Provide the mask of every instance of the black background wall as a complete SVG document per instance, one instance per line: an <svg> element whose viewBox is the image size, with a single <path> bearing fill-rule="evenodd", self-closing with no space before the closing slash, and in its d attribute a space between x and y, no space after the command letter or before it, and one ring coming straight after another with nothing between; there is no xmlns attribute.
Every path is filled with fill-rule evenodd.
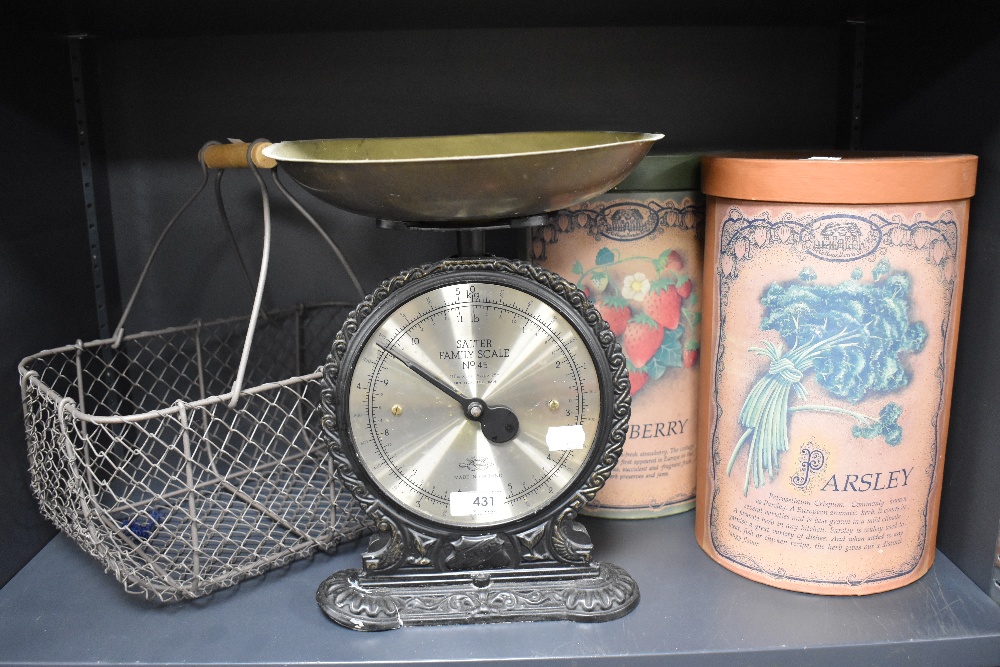
<svg viewBox="0 0 1000 667"><path fill-rule="evenodd" d="M97 337L97 319L75 125L74 101L66 40L52 37L20 37L12 35L0 39L0 60L4 74L0 92L0 142L7 156L0 163L0 586L4 583L52 537L55 530L41 519L29 491L17 366L22 357L52 347Z"/></svg>

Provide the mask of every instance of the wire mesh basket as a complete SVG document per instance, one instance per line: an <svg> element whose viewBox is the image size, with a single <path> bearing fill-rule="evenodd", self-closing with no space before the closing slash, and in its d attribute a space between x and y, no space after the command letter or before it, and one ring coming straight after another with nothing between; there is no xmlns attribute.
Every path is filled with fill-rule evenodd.
<svg viewBox="0 0 1000 667"><path fill-rule="evenodd" d="M116 337L68 346L29 356L19 364L32 488L43 515L104 565L129 591L165 602L195 598L362 535L369 530L362 509L334 475L333 463L321 438L319 368L348 309L348 303L332 303L257 316L266 268L266 246L254 315L124 336L120 325Z"/></svg>

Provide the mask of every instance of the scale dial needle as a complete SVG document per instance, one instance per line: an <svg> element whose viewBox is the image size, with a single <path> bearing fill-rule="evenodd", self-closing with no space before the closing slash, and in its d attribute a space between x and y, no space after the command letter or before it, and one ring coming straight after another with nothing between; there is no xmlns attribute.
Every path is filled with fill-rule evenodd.
<svg viewBox="0 0 1000 667"><path fill-rule="evenodd" d="M493 443L500 444L510 441L518 434L519 422L516 416L509 408L502 406L488 406L483 400L476 398L468 398L405 356L376 342L377 347L387 354L391 356L461 405L464 413L468 419L479 422L484 436Z"/></svg>

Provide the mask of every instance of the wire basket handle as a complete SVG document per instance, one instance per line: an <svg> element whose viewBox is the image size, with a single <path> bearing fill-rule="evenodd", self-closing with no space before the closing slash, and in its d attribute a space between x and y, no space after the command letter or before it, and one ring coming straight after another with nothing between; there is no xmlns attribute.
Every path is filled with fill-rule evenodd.
<svg viewBox="0 0 1000 667"><path fill-rule="evenodd" d="M246 158L251 171L258 183L262 198L264 232L263 249L261 260L261 266L253 304L249 320L247 333L236 377L228 406L230 408L235 408L242 388L251 347L260 311L268 271L271 243L271 222L269 196L265 183L259 173L257 165L252 161L253 150L260 144L259 140L248 145L246 152Z"/></svg>
<svg viewBox="0 0 1000 667"><path fill-rule="evenodd" d="M278 161L265 155L264 150L272 143L258 139L244 152L241 143L229 144L214 143L204 148L204 161L208 167L222 169L231 168L269 169L276 186L289 203L305 218L331 249L355 288L361 301L367 294L345 257L337 245L316 220L298 201L289 191L280 180L276 168Z"/></svg>
<svg viewBox="0 0 1000 667"><path fill-rule="evenodd" d="M339 262L353 284L359 296L359 300L363 301L367 294L342 252L322 227L290 193L279 179L277 170L273 169L271 173L275 184L285 197L313 227L317 233L321 236L337 257Z"/></svg>
<svg viewBox="0 0 1000 667"><path fill-rule="evenodd" d="M164 227L156 241L147 259L129 299L115 328L113 349L118 349L124 334L124 323L129 315L154 259L167 235L180 217L202 192L208 181L208 168L203 158L204 153L207 148L220 142L210 141L199 150L199 160L202 170L202 180L190 196Z"/></svg>
<svg viewBox="0 0 1000 667"><path fill-rule="evenodd" d="M202 192L208 183L208 168L220 169L216 182L216 195L221 216L247 282L251 282L249 274L222 205L220 185L222 171L227 168L249 168L253 174L261 192L264 228L263 246L260 271L258 277L246 336L237 373L229 399L229 407L234 408L242 391L250 350L261 309L269 264L271 241L271 225L270 202L267 188L259 172L261 168L271 170L275 184L292 205L305 217L333 251L363 300L365 292L341 251L316 221L288 191L279 180L276 173L276 161L263 155L262 151L270 142L259 140L247 144L241 142L225 145L212 140L201 147L198 155L202 170L202 179L194 191L164 227L152 249L115 329L112 348L118 348L124 337L124 324L130 313L155 257L167 235L181 216Z"/></svg>

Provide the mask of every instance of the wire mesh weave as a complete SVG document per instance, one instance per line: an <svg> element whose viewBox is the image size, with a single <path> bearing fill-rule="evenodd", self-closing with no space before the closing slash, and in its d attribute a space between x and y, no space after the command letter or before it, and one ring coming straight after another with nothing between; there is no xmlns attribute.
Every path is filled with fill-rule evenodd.
<svg viewBox="0 0 1000 667"><path fill-rule="evenodd" d="M45 351L22 360L20 367L32 487L44 515L94 557L131 592L166 601L198 597L361 535L367 530L363 512L335 477L327 449L321 441L319 372L303 374L303 369L318 369L348 309L343 303L272 313L258 323L253 341L254 357L236 407L229 408L230 390L248 327L248 317L126 336L116 348L110 339Z"/></svg>

